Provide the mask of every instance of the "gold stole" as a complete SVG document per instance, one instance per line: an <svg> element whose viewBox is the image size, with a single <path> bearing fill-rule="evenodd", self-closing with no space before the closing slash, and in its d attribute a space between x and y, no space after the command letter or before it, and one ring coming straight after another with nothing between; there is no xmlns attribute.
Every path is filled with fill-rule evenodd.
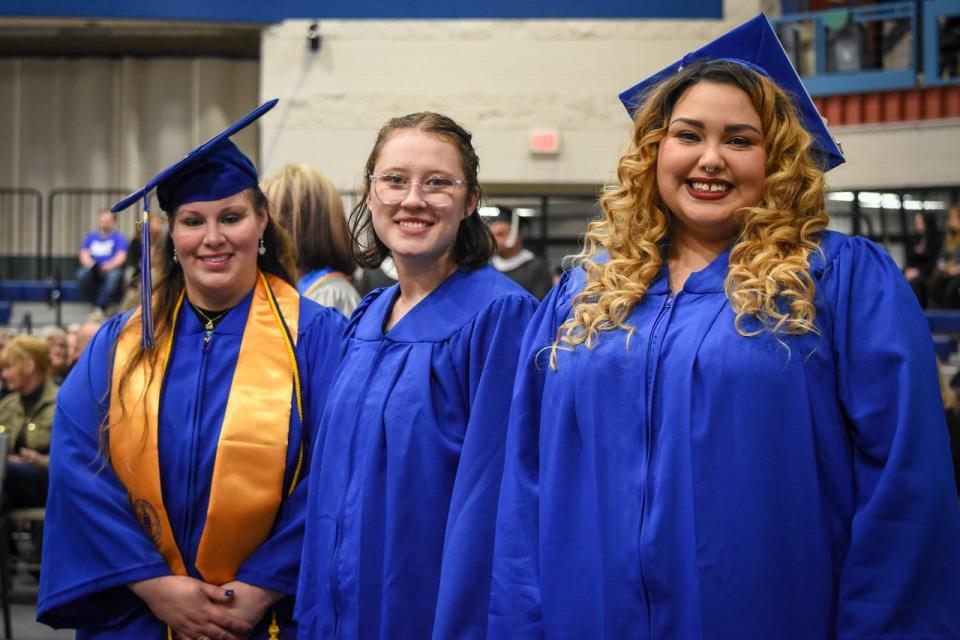
<svg viewBox="0 0 960 640"><path fill-rule="evenodd" d="M302 422L299 376L293 349L297 337L299 314L299 295L295 289L275 275L258 274L218 442L206 522L197 553L196 566L206 582L219 585L233 580L240 565L269 536L284 494L283 481L287 452L292 392L296 393L297 410ZM109 417L109 444L112 466L129 493L136 516L176 575L187 575L185 564L174 538L162 498L159 464L157 428L161 390L173 343L175 325L163 342L156 345L158 358L152 380L146 362L130 373L123 397L127 412L124 416L119 403L119 379L127 360L140 349L140 312L139 308L132 316L117 342ZM184 297L182 293L171 321L174 326ZM291 484L296 484L300 461Z"/></svg>

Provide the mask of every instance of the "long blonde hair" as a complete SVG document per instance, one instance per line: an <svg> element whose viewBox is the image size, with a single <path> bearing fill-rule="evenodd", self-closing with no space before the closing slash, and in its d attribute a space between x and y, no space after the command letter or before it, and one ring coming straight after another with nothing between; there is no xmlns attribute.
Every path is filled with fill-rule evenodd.
<svg viewBox="0 0 960 640"><path fill-rule="evenodd" d="M618 184L608 188L599 201L605 215L588 226L582 251L573 259L587 274L585 288L574 297L572 315L560 326L550 350L550 368L557 368L557 349L595 346L602 332L620 328L632 335L636 328L625 323L631 311L643 298L663 265L662 246L669 234L669 215L657 189L656 166L660 141L664 138L673 107L690 86L702 81L731 85L744 90L760 117L763 127L767 157L766 176L760 202L737 213L742 225L730 255L724 290L735 312L735 328L743 337L767 331L783 335L815 332L814 283L808 272L810 253L819 249L819 234L827 225L823 173L811 155L812 138L802 126L790 97L772 81L732 61L697 62L656 86L635 115L632 141L618 165ZM760 322L749 330L744 323L751 318ZM607 260L595 259L606 253Z"/></svg>

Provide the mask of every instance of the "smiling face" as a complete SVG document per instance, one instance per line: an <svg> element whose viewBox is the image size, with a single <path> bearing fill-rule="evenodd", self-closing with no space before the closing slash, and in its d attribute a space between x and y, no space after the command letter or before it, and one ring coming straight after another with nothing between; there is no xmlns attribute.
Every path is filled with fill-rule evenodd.
<svg viewBox="0 0 960 640"><path fill-rule="evenodd" d="M48 350L51 366L55 371L59 371L65 367L67 363L68 351L68 347L66 335L56 334L47 337Z"/></svg>
<svg viewBox="0 0 960 640"><path fill-rule="evenodd" d="M760 201L766 175L766 154L761 119L745 92L731 85L702 81L688 89L675 104L671 114L667 132L659 147L657 163L657 184L660 195L671 215L671 234L676 238L685 234L699 241L718 245L722 250L738 230L737 212L743 208L757 205Z"/></svg>
<svg viewBox="0 0 960 640"><path fill-rule="evenodd" d="M170 235L184 274L187 296L191 303L204 309L215 311L235 306L255 286L257 270L258 243L267 225L267 213L254 208L249 194L245 191L216 201L186 203L179 207L171 224Z"/></svg>
<svg viewBox="0 0 960 640"><path fill-rule="evenodd" d="M475 209L477 197L476 192L470 192L466 184L459 184L452 187L450 204L433 205L424 201L419 184L412 184L406 196L394 204L383 204L372 189L366 202L371 211L373 228L381 242L389 248L394 260L401 269L406 265L435 265L439 268L448 268L453 265L452 252L462 218ZM460 153L454 144L440 136L413 129L399 129L383 143L374 166L373 175L380 176L386 174L398 176L411 183L423 183L435 178L462 181L465 177Z"/></svg>

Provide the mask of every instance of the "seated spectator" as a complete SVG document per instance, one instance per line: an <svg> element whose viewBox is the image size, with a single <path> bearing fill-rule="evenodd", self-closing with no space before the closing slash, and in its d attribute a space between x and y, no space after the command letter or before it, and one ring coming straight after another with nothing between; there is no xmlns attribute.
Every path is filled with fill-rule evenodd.
<svg viewBox="0 0 960 640"><path fill-rule="evenodd" d="M81 290L85 297L104 311L112 303L118 302L122 295L124 271L128 249L127 239L120 232L115 230L115 215L108 210L102 210L99 216L98 228L84 238L79 256L81 267L78 271L77 276Z"/></svg>
<svg viewBox="0 0 960 640"><path fill-rule="evenodd" d="M297 287L302 295L322 305L337 309L348 318L361 300L352 282L352 274L357 267L351 249L351 241L340 195L332 181L313 167L291 164L284 167L279 174L264 181L262 188L268 199L271 212L278 216L291 236L297 255L298 280Z"/></svg>
<svg viewBox="0 0 960 640"><path fill-rule="evenodd" d="M121 307L122 311L136 308L140 303L141 268L143 255L141 234L137 230L129 240L129 249L126 261L126 267L130 273L129 283ZM150 213L149 218L151 245L151 265L160 264L159 248L166 232L166 226L159 213Z"/></svg>
<svg viewBox="0 0 960 640"><path fill-rule="evenodd" d="M70 323L66 329L67 343L67 349L68 371L74 362L73 355L76 350L78 335L81 324L79 323Z"/></svg>
<svg viewBox="0 0 960 640"><path fill-rule="evenodd" d="M50 363L51 377L55 384L60 385L64 380L69 367L69 356L67 334L63 329L55 326L51 326L46 329L43 334L47 343Z"/></svg>
<svg viewBox="0 0 960 640"><path fill-rule="evenodd" d="M67 337L67 367L63 374L63 378L65 379L81 356L87 345L99 329L103 322L102 319L93 320L89 318L85 323L81 324L71 325L68 330Z"/></svg>
<svg viewBox="0 0 960 640"><path fill-rule="evenodd" d="M927 284L935 270L942 247L943 241L942 236L938 228L935 215L931 212L915 212L914 217L914 231L907 243L906 267L904 273L922 306L926 308L928 304L927 295Z"/></svg>
<svg viewBox="0 0 960 640"><path fill-rule="evenodd" d="M931 307L954 309L960 308L960 205L955 205L948 210L944 244L937 267L929 279L927 287L928 299Z"/></svg>
<svg viewBox="0 0 960 640"><path fill-rule="evenodd" d="M70 359L71 365L75 364L79 359L90 341L99 329L102 324L102 320L90 320L80 325L74 345L74 350L70 355Z"/></svg>
<svg viewBox="0 0 960 640"><path fill-rule="evenodd" d="M47 495L47 462L58 386L50 379L50 364L47 341L36 337L21 335L10 340L0 353L0 372L11 393L0 401L0 433L7 434L9 455L4 488L3 511L20 508L44 507Z"/></svg>
<svg viewBox="0 0 960 640"><path fill-rule="evenodd" d="M131 237L128 242L129 249L126 258L126 266L131 269L133 276L132 281L137 282L141 270L142 252L142 241L141 234L137 230ZM159 213L149 213L149 220L152 251L155 251L165 232L165 225Z"/></svg>
<svg viewBox="0 0 960 640"><path fill-rule="evenodd" d="M489 223L489 227L496 241L496 253L491 260L491 265L519 284L541 301L553 286L553 274L545 261L523 247L523 237L520 217L515 215L512 209L507 207L499 207L499 215Z"/></svg>
<svg viewBox="0 0 960 640"><path fill-rule="evenodd" d="M954 375L952 379L948 382L938 359L938 366L941 390L944 403L947 424L949 431L951 451L953 462L955 480L958 494L960 498L960 400L958 396L960 377L960 372Z"/></svg>
<svg viewBox="0 0 960 640"><path fill-rule="evenodd" d="M9 339L9 335L6 329L0 327L0 353L6 345L6 344ZM6 382L2 380L2 377L0 377L0 398L5 396L10 392L7 388Z"/></svg>

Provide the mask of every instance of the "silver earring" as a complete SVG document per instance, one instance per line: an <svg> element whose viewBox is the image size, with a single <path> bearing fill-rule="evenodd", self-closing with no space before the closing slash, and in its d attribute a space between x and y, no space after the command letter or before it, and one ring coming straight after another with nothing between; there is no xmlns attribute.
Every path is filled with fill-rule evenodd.
<svg viewBox="0 0 960 640"><path fill-rule="evenodd" d="M179 260L176 249L173 249L172 258L172 259L174 263L178 263L180 261Z"/></svg>
<svg viewBox="0 0 960 640"><path fill-rule="evenodd" d="M262 235L259 239L258 253L261 257L262 256L266 254L266 249L264 243L264 241Z"/></svg>

